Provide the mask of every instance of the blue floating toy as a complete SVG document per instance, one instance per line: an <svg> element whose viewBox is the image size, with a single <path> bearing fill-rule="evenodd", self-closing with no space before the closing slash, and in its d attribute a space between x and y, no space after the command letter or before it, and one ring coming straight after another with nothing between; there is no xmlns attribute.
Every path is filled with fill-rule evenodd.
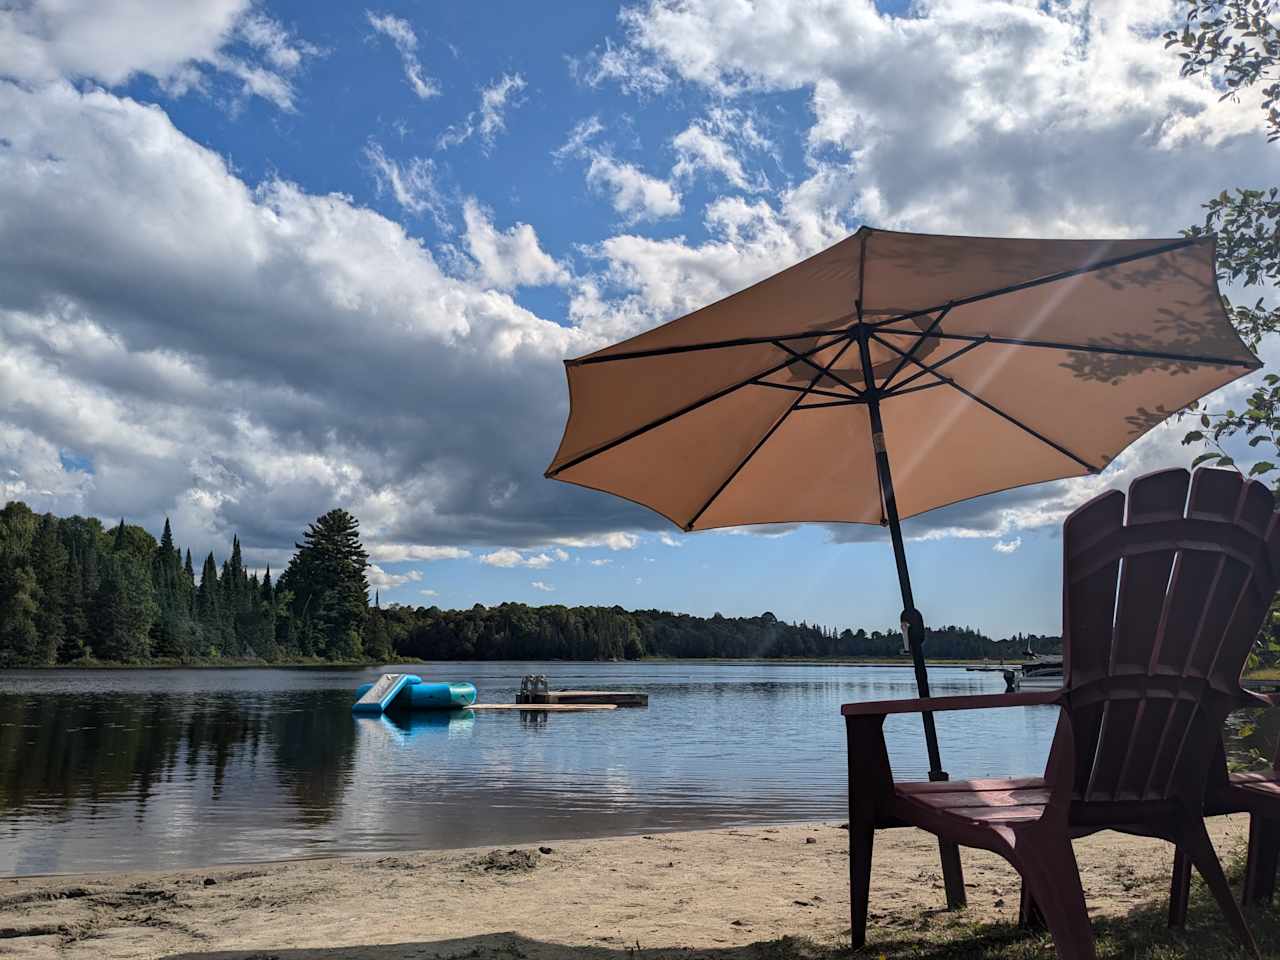
<svg viewBox="0 0 1280 960"><path fill-rule="evenodd" d="M381 714L392 706L414 710L448 710L465 708L475 703L477 693L474 684L467 682L425 682L418 676L411 674L384 674L375 682L363 684L356 689L357 699L352 708L353 712L363 714Z"/></svg>

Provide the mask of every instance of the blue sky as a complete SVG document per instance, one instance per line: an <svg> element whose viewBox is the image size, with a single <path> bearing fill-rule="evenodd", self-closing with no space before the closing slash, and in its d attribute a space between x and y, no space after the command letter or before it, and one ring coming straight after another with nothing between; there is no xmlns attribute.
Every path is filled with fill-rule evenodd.
<svg viewBox="0 0 1280 960"><path fill-rule="evenodd" d="M899 229L1027 236L1169 236L1198 218L1198 203L1223 187L1275 179L1255 103L1222 103L1201 81L1178 78L1176 60L1155 37L1175 12L1172 3L850 2L435 3L313 4L242 0L68 4L31 0L0 12L0 488L40 509L130 518L155 530L170 515L180 542L221 555L237 532L251 563L281 567L306 521L339 504L361 517L383 603L591 603L781 617L840 626L891 626L900 607L889 547L868 527L682 535L656 516L607 497L541 479L567 412L561 360L664 321L769 274L867 224ZM1059 630L1059 523L1092 493L1189 457L1175 426L1147 436L1098 478L1041 485L945 509L907 524L917 599L929 622L972 624L998 635Z"/></svg>

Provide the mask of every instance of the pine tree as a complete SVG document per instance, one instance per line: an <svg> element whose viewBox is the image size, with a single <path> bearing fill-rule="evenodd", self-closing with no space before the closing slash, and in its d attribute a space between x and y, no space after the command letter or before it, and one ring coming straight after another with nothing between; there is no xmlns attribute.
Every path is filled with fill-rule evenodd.
<svg viewBox="0 0 1280 960"><path fill-rule="evenodd" d="M64 619L64 638L57 660L62 663L76 662L92 654L92 610L99 587L99 555L102 530L100 522L94 518L70 517L62 520L59 525L60 535L69 557L66 577Z"/></svg>
<svg viewBox="0 0 1280 960"><path fill-rule="evenodd" d="M150 631L158 611L149 568L127 549L121 549L104 558L97 595L94 602L92 625L94 654L99 659L118 662L143 662L150 657ZM117 535L115 542L122 543L121 538Z"/></svg>
<svg viewBox="0 0 1280 960"><path fill-rule="evenodd" d="M38 588L36 622L40 648L38 659L42 664L52 664L56 662L66 634L65 617L68 557L59 535L59 521L52 513L42 516L31 546L31 568Z"/></svg>
<svg viewBox="0 0 1280 960"><path fill-rule="evenodd" d="M256 589L256 615L254 637L254 646L259 656L269 659L278 659L280 652L277 647L276 636L276 602L271 580L270 567L267 566L261 583Z"/></svg>
<svg viewBox="0 0 1280 960"><path fill-rule="evenodd" d="M231 571L230 560L224 560L218 584L219 602L219 628L221 636L220 645L223 655L238 656L241 652L236 631L237 608L238 596L236 583Z"/></svg>
<svg viewBox="0 0 1280 960"><path fill-rule="evenodd" d="M368 617L364 645L365 653L369 658L383 663L390 661L393 657L393 653L390 635L383 611L376 606L373 610L368 611Z"/></svg>
<svg viewBox="0 0 1280 960"><path fill-rule="evenodd" d="M152 629L152 654L158 657L184 659L191 654L191 627L190 604L182 583L181 556L174 544L170 522L166 517L161 540L152 558L152 577L158 608L158 615Z"/></svg>
<svg viewBox="0 0 1280 960"><path fill-rule="evenodd" d="M200 632L200 655L217 657L222 653L221 644L223 640L220 594L216 563L211 550L203 564L200 582L195 595L195 620Z"/></svg>
<svg viewBox="0 0 1280 960"><path fill-rule="evenodd" d="M11 556L0 560L0 666L34 665L48 662L37 626L38 607L37 603L38 587L35 576L30 566L18 562Z"/></svg>
<svg viewBox="0 0 1280 960"><path fill-rule="evenodd" d="M360 659L363 655L363 631L368 611L367 554L359 541L358 520L343 509L335 509L323 515L309 526L279 584L293 593L293 611L300 624L303 644L319 655L332 659Z"/></svg>

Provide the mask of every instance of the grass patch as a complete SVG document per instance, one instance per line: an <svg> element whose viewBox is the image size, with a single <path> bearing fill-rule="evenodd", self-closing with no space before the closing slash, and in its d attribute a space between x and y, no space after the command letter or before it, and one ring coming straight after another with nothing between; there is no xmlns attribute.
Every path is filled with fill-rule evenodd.
<svg viewBox="0 0 1280 960"><path fill-rule="evenodd" d="M985 924L966 921L963 911L953 914L940 912L905 918L902 931L872 930L872 940L860 951L852 951L845 945L823 945L796 937L754 945L753 957L763 960L980 960L1052 960L1057 956L1049 934L1024 930L1012 923ZM1213 900L1197 881L1186 929L1177 932L1166 927L1164 902L1141 906L1126 916L1094 921L1099 960L1238 960L1247 955L1230 934ZM1265 958L1280 958L1280 910L1273 907L1246 911L1247 919Z"/></svg>
<svg viewBox="0 0 1280 960"><path fill-rule="evenodd" d="M986 960L1052 960L1057 956L1048 932L1024 930L1013 923L978 923L968 919L964 910L952 913L941 910L897 917L898 927L888 929L882 924L869 930L869 943L857 952L842 944L820 944L791 937L761 945L761 960ZM1247 955L1230 932L1220 910L1197 874L1193 874L1192 895L1185 930L1170 930L1167 925L1167 882L1151 881L1152 898L1125 915L1094 920L1099 960L1236 960ZM1275 905L1246 909L1246 919L1264 957L1280 960L1280 897ZM1223 864L1236 889L1244 869L1242 849Z"/></svg>

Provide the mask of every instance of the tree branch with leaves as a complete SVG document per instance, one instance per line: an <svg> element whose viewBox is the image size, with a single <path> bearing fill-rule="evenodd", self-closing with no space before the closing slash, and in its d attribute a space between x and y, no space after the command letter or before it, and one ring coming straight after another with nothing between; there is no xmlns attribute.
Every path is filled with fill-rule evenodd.
<svg viewBox="0 0 1280 960"><path fill-rule="evenodd" d="M1180 47L1183 76L1207 76L1221 93L1221 99L1237 100L1247 91L1260 92L1265 132L1269 142L1280 141L1280 10L1275 0L1187 0L1183 28L1165 33L1166 47ZM1256 350L1266 335L1280 331L1280 306L1269 306L1262 291L1280 283L1280 187L1227 189L1204 204L1204 222L1185 231L1188 236L1216 235L1216 264L1219 282L1249 294L1249 300L1234 303L1224 296L1228 316L1249 347ZM1248 476L1263 478L1280 488L1280 377L1268 373L1249 395L1243 410L1214 410L1202 402L1190 405L1189 412L1199 418L1200 427L1185 434L1184 444L1203 444L1205 448L1192 462L1240 469L1224 444L1234 438L1245 439L1250 449L1259 449L1260 458L1249 466Z"/></svg>

